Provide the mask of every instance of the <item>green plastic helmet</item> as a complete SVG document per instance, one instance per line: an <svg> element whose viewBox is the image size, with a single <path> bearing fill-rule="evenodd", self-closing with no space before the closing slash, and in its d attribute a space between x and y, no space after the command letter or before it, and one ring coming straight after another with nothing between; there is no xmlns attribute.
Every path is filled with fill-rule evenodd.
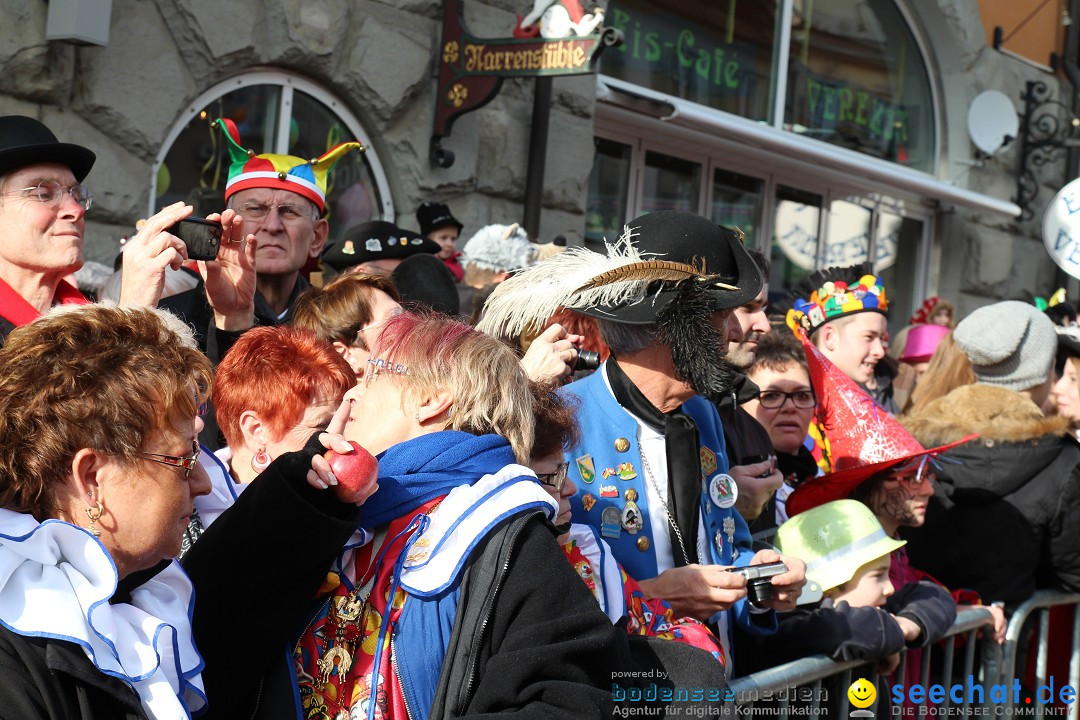
<svg viewBox="0 0 1080 720"><path fill-rule="evenodd" d="M785 554L800 558L806 563L807 588L800 599L800 603L817 601L821 593L849 581L861 566L889 554L906 544L887 535L871 510L863 503L855 500L843 499L826 503L801 513L782 524L776 533L776 546Z"/></svg>

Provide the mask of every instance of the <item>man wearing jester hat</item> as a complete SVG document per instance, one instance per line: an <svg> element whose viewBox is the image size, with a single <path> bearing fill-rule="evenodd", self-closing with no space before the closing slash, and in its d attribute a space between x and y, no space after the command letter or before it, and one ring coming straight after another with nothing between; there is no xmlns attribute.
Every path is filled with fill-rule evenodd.
<svg viewBox="0 0 1080 720"><path fill-rule="evenodd" d="M739 626L753 633L771 632L776 626L772 609L791 609L805 581L803 562L784 556L788 571L771 579L775 597L766 607L752 608L746 601L745 578L724 568L781 560L772 549L753 553L746 524L734 508L738 490L728 473L723 430L714 402L730 391L733 372L724 357L731 310L752 300L762 287L762 274L741 243L741 233L688 213L661 211L632 220L622 238L603 255L577 247L524 270L502 283L487 301L481 331L515 335L528 326L546 320L560 305L594 316L613 355L595 374L563 388L579 401L582 440L566 454L570 476L579 489L571 504L574 522L591 526L606 539L618 561L650 597L663 597L681 614L716 623L726 645L731 611Z"/></svg>
<svg viewBox="0 0 1080 720"><path fill-rule="evenodd" d="M327 184L330 170L343 155L355 149L365 150L359 142L346 142L327 150L322 156L308 160L288 155L270 154L255 155L255 151L243 148L236 125L229 119L218 119L214 125L223 131L231 159L225 197L228 208L234 210L243 220L243 232L254 236L257 244L255 259L256 283L254 322L261 325L276 325L289 320L294 302L308 284L299 273L308 260L320 256L330 228L325 217ZM163 300L161 304L179 314L193 325L204 350L206 339L205 331L213 313L201 285L190 291Z"/></svg>

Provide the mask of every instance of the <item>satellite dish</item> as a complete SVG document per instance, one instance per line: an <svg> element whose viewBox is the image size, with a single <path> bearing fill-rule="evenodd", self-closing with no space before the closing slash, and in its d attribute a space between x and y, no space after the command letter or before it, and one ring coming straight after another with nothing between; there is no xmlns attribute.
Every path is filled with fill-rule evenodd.
<svg viewBox="0 0 1080 720"><path fill-rule="evenodd" d="M970 105L967 118L969 135L975 146L983 153L991 156L1018 136L1019 125L1017 112L1013 103L1008 96L998 90L986 90L979 94Z"/></svg>

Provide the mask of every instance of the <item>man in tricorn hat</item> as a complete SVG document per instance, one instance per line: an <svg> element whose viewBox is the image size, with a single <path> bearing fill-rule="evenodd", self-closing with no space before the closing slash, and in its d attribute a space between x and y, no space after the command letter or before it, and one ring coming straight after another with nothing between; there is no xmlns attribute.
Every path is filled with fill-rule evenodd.
<svg viewBox="0 0 1080 720"><path fill-rule="evenodd" d="M725 571L725 566L759 564L780 559L771 549L753 554L746 524L734 509L738 488L728 473L723 431L714 403L729 391L733 372L724 358L731 310L756 297L763 278L735 230L720 227L704 218L682 212L660 211L629 222L627 234L603 256L576 248L522 271L502 284L489 300L480 330L513 332L560 304L593 316L613 355L596 373L563 389L579 400L582 440L565 454L570 476L580 490L571 503L574 521L594 526L608 542L616 558L650 597L663 597L681 614L719 623L726 644L727 610L734 607L738 624L751 631L768 632L774 627L774 615L747 606L744 578ZM804 564L793 558L784 558L789 570L771 581L776 594L770 608L792 608L804 580Z"/></svg>

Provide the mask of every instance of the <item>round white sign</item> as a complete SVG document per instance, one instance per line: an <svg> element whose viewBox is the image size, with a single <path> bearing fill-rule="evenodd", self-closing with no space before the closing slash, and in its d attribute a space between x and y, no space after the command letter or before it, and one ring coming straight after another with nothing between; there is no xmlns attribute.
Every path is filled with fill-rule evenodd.
<svg viewBox="0 0 1080 720"><path fill-rule="evenodd" d="M1043 239L1047 251L1056 264L1072 277L1080 278L1080 179L1076 179L1064 186L1057 194L1047 208L1043 223Z"/></svg>

